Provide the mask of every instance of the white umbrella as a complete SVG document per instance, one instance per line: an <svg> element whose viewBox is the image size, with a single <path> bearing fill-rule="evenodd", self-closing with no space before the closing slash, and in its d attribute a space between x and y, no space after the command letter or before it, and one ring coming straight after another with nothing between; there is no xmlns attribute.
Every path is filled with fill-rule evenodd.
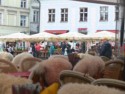
<svg viewBox="0 0 125 94"><path fill-rule="evenodd" d="M6 41L10 42L17 41L19 40L24 41L28 38L29 38L29 35L28 35L21 33L15 33L11 34L2 36L0 36L0 40L2 41Z"/></svg>
<svg viewBox="0 0 125 94"><path fill-rule="evenodd" d="M67 32L69 33L65 33L57 36L60 38L63 39L71 39L75 40L86 39L88 37L86 35L76 32Z"/></svg>
<svg viewBox="0 0 125 94"><path fill-rule="evenodd" d="M90 37L99 39L106 38L111 39L115 39L115 33L107 31L102 31L94 33L94 34Z"/></svg>
<svg viewBox="0 0 125 94"><path fill-rule="evenodd" d="M33 41L37 40L35 41L40 40L47 40L56 39L58 37L56 35L45 32L41 32L37 34L35 34L30 36L30 41L31 41L35 40Z"/></svg>

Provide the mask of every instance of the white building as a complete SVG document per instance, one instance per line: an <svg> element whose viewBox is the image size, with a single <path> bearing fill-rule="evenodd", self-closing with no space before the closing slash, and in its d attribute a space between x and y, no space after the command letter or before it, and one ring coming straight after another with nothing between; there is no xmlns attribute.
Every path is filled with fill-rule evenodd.
<svg viewBox="0 0 125 94"><path fill-rule="evenodd" d="M118 17L118 11L117 11L115 6L113 5L98 4L94 3L81 2L77 1L67 0L41 0L40 21L40 32L44 31L48 32L57 33L61 33L69 31L70 32L86 31L89 33L93 33L100 30L107 30L112 31L114 32L116 28L116 21Z"/></svg>
<svg viewBox="0 0 125 94"><path fill-rule="evenodd" d="M22 32L29 33L29 20L30 4L30 0L0 0L0 35L3 35L13 33Z"/></svg>

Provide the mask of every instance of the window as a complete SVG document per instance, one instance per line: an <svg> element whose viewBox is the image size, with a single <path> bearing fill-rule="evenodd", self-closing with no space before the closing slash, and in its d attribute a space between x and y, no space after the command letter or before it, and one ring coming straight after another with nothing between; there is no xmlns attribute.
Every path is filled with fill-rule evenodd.
<svg viewBox="0 0 125 94"><path fill-rule="evenodd" d="M88 9L86 8L80 8L80 21L87 21L88 15Z"/></svg>
<svg viewBox="0 0 125 94"><path fill-rule="evenodd" d="M38 10L34 10L33 15L33 22L39 22L39 11Z"/></svg>
<svg viewBox="0 0 125 94"><path fill-rule="evenodd" d="M67 22L68 20L68 9L66 8L62 9L61 10L61 22Z"/></svg>
<svg viewBox="0 0 125 94"><path fill-rule="evenodd" d="M26 8L26 0L21 0L21 8Z"/></svg>
<svg viewBox="0 0 125 94"><path fill-rule="evenodd" d="M20 18L20 26L25 27L26 25L26 16L25 15L21 15Z"/></svg>
<svg viewBox="0 0 125 94"><path fill-rule="evenodd" d="M49 9L48 12L48 22L55 22L55 9Z"/></svg>
<svg viewBox="0 0 125 94"><path fill-rule="evenodd" d="M0 1L0 6L1 4L1 0Z"/></svg>
<svg viewBox="0 0 125 94"><path fill-rule="evenodd" d="M117 5L115 8L115 20L119 20L119 7Z"/></svg>
<svg viewBox="0 0 125 94"><path fill-rule="evenodd" d="M100 21L108 21L108 7L107 6L104 6L100 7Z"/></svg>
<svg viewBox="0 0 125 94"><path fill-rule="evenodd" d="M0 13L0 24L2 24L2 13Z"/></svg>
<svg viewBox="0 0 125 94"><path fill-rule="evenodd" d="M8 25L12 26L16 26L16 14L12 13L8 13Z"/></svg>

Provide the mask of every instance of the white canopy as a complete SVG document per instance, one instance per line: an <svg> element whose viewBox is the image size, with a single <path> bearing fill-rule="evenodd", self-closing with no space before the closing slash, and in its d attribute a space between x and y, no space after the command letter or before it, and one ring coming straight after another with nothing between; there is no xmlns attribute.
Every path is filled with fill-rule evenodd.
<svg viewBox="0 0 125 94"><path fill-rule="evenodd" d="M45 32L41 32L37 34L35 34L30 36L30 41L34 41L33 40L35 41L40 40L49 40L57 38L57 36L56 35Z"/></svg>
<svg viewBox="0 0 125 94"><path fill-rule="evenodd" d="M72 39L77 40L84 39L88 38L86 37L88 36L81 33L75 32L67 32L69 33L65 33L57 36L62 39Z"/></svg>
<svg viewBox="0 0 125 94"><path fill-rule="evenodd" d="M28 38L29 38L29 35L21 33L12 33L14 34L4 35L5 36L0 36L0 40L2 41L6 41L10 42L17 41L19 40L24 41Z"/></svg>
<svg viewBox="0 0 125 94"><path fill-rule="evenodd" d="M90 37L94 38L99 39L105 38L110 39L115 39L115 33L107 31L99 31L101 32L97 32L91 35L93 36Z"/></svg>

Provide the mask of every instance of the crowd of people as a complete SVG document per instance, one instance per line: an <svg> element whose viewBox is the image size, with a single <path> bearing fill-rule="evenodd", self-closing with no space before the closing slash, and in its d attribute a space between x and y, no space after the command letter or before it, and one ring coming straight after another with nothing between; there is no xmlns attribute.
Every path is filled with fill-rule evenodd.
<svg viewBox="0 0 125 94"><path fill-rule="evenodd" d="M102 39L104 40L92 42L88 41L82 41L84 42L76 41L70 41L66 40L61 42L48 42L44 41L40 42L29 43L31 44L27 47L27 51L33 55L35 57L40 57L41 54L44 50L44 54L45 52L48 56L48 57L54 54L58 54L67 55L73 53L89 53L93 55L96 55L105 56L109 58L112 58L112 56L114 48L115 45L106 39ZM6 51L14 55L15 51L15 45L9 44L6 45L6 47L3 47L3 46L1 43L1 50L2 52L2 48L4 48L4 51Z"/></svg>
<svg viewBox="0 0 125 94"><path fill-rule="evenodd" d="M90 43L86 41L87 42L82 42L66 41L68 40L61 42L48 42L42 41L44 42L31 43L29 49L28 47L28 52L32 54L33 54L34 57L40 57L41 51L46 50L46 54L47 52L49 57L50 56L57 53L55 52L58 51L59 51L58 54L67 55L71 54L72 53L90 53L91 55L91 52L94 53L93 55L105 56L109 58L112 58L112 52L114 48L114 44L113 46L107 39L104 39L102 40L90 45Z"/></svg>

